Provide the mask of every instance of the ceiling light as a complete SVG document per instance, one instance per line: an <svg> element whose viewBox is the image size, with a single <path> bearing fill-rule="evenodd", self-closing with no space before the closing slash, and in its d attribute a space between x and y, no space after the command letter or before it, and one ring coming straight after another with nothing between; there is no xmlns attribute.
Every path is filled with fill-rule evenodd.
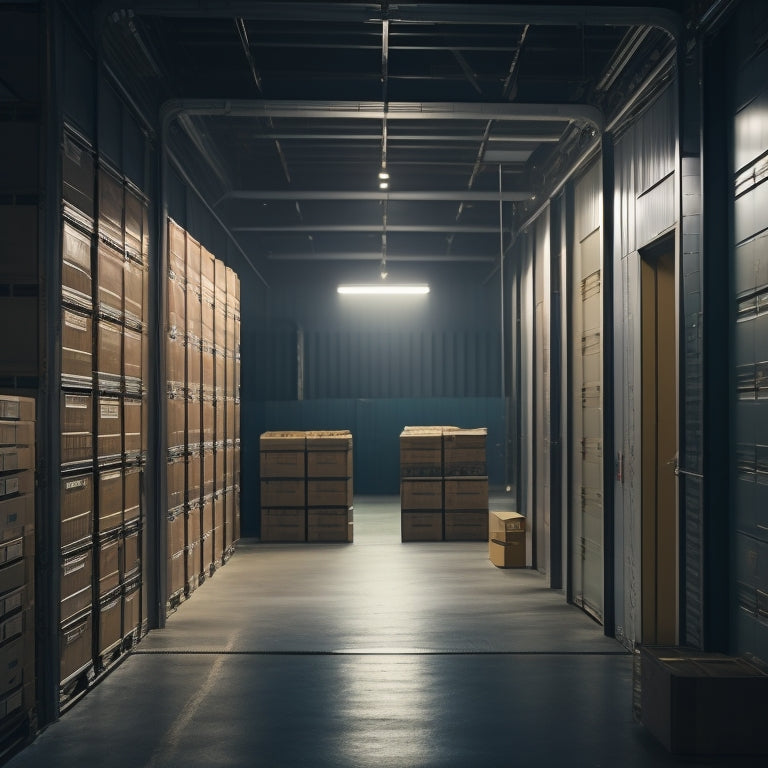
<svg viewBox="0 0 768 768"><path fill-rule="evenodd" d="M389 185L390 184L386 181L381 181L379 184L379 188L383 190L388 189Z"/></svg>
<svg viewBox="0 0 768 768"><path fill-rule="evenodd" d="M339 285L336 291L340 294L349 295L422 295L430 293L430 287L426 284L389 285L379 284L370 284L364 285L360 284L358 285Z"/></svg>
<svg viewBox="0 0 768 768"><path fill-rule="evenodd" d="M389 173L385 170L383 170L379 172L378 177L380 180L388 180L390 177Z"/></svg>

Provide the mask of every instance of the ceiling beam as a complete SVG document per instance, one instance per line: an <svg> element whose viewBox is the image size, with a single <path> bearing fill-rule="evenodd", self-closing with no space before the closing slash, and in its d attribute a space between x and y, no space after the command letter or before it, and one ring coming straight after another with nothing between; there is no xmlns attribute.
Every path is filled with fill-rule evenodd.
<svg viewBox="0 0 768 768"><path fill-rule="evenodd" d="M664 30L677 39L682 31L682 22L679 14L664 8L643 5L622 7L595 5L563 5L555 3L501 5L478 3L447 4L435 3L397 4L389 8L388 18L391 22L460 24L466 26L487 25L596 26L627 26L650 25ZM364 23L382 20L381 3L295 2L255 2L251 0L229 0L225 3L205 2L198 0L133 0L129 5L135 14L180 18L240 18L267 21L287 21ZM97 19L102 20L125 6L125 0L106 0L97 8Z"/></svg>
<svg viewBox="0 0 768 768"><path fill-rule="evenodd" d="M592 126L600 132L604 126L604 116L598 108L585 104L546 103L538 104L503 103L427 102L391 102L387 105L375 101L282 100L174 99L163 104L163 116L170 119L181 114L238 117L244 117L351 120L358 119L382 121L385 117L389 121L410 120L457 121L480 121L497 120L503 122L575 122Z"/></svg>
<svg viewBox="0 0 768 768"><path fill-rule="evenodd" d="M292 233L323 233L332 232L379 233L383 230L381 224L364 225L358 224L337 224L309 225L276 224L260 226L239 226L230 227L231 232L249 233L287 232ZM452 224L448 225L387 225L387 232L421 233L449 233L486 234L498 234L498 226L470 226Z"/></svg>
<svg viewBox="0 0 768 768"><path fill-rule="evenodd" d="M531 191L504 191L500 199L499 192L462 190L450 191L372 191L368 190L344 191L310 190L239 190L228 192L217 202L216 207L226 200L273 200L286 201L305 200L320 201L361 200L382 201L386 200L431 202L436 201L495 202L517 202L531 199Z"/></svg>
<svg viewBox="0 0 768 768"><path fill-rule="evenodd" d="M380 261L382 257L381 250L366 252L331 252L268 254L267 259L275 261ZM394 255L388 252L386 261L401 262L473 262L491 263L499 260L496 254L487 256L479 255L411 254Z"/></svg>
<svg viewBox="0 0 768 768"><path fill-rule="evenodd" d="M277 139L303 141L369 141L377 144L381 139L380 133L345 133L339 132L317 133L300 133L293 131L272 131L268 133L253 132L249 138L268 140ZM477 143L480 137L476 133L468 134L400 134L388 132L388 144L406 141L417 142L460 142ZM488 139L489 143L524 143L528 144L557 143L561 138L561 134L524 134L492 136Z"/></svg>

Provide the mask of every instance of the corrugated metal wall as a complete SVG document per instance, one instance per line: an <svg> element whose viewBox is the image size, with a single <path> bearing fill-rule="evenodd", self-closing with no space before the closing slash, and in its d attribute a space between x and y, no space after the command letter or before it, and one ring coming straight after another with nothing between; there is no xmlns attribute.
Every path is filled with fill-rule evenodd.
<svg viewBox="0 0 768 768"><path fill-rule="evenodd" d="M548 573L550 566L550 549L549 545L551 520L550 487L550 419L551 397L550 364L550 324L551 320L550 289L550 213L548 208L536 221L534 232L534 410L535 417L534 440L535 473L534 478L534 516L537 533L535 556L535 566L541 573Z"/></svg>
<svg viewBox="0 0 768 768"><path fill-rule="evenodd" d="M678 218L676 183L677 90L674 84L615 142L614 243L612 257L614 268L614 392L615 443L623 470L615 488L615 562L616 594L615 617L617 637L630 646L639 642L641 635L640 607L641 603L641 401L640 250L676 225Z"/></svg>
<svg viewBox="0 0 768 768"><path fill-rule="evenodd" d="M602 164L598 160L575 184L574 198L575 220L572 247L572 282L571 286L572 320L569 350L571 357L571 383L569 397L572 430L570 438L571 468L569 495L569 512L571 523L571 598L601 621L603 616L603 461L603 439L602 302L603 281L602 274Z"/></svg>
<svg viewBox="0 0 768 768"><path fill-rule="evenodd" d="M731 253L735 321L733 328L735 374L731 396L735 403L735 423L732 430L732 453L735 457L731 588L735 596L735 621L732 627L732 649L768 660L768 488L768 183L768 52L764 47L758 55L743 59L743 52L757 50L758 30L767 28L768 14L764 4L748 3L742 9L731 32L728 50L735 53L733 72L736 88L731 92L733 115L733 151L731 172L733 203L733 239Z"/></svg>

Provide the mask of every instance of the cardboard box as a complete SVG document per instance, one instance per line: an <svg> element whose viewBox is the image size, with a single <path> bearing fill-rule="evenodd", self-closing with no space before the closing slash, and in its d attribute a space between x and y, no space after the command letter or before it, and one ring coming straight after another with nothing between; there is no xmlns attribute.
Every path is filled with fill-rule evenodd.
<svg viewBox="0 0 768 768"><path fill-rule="evenodd" d="M489 523L489 538L501 542L516 540L513 538L526 530L526 518L519 513L510 511L497 511L491 510L488 515Z"/></svg>
<svg viewBox="0 0 768 768"><path fill-rule="evenodd" d="M34 422L35 418L35 398L23 397L8 395L0 395L0 421L11 421Z"/></svg>
<svg viewBox="0 0 768 768"><path fill-rule="evenodd" d="M288 508L303 508L305 504L306 484L304 479L266 479L261 481L261 508L283 507Z"/></svg>
<svg viewBox="0 0 768 768"><path fill-rule="evenodd" d="M186 481L185 483L186 458L182 456L178 456L170 459L167 465L167 477L168 511L172 511L178 508L182 508L185 503Z"/></svg>
<svg viewBox="0 0 768 768"><path fill-rule="evenodd" d="M60 484L61 523L60 534L60 545L62 549L70 548L75 545L88 542L93 532L94 486L92 473L88 472L83 474L61 478Z"/></svg>
<svg viewBox="0 0 768 768"><path fill-rule="evenodd" d="M186 551L183 549L172 554L167 561L167 584L168 598L173 597L184 591L185 583Z"/></svg>
<svg viewBox="0 0 768 768"><path fill-rule="evenodd" d="M205 396L201 402L201 441L212 449L214 441L214 403L212 399Z"/></svg>
<svg viewBox="0 0 768 768"><path fill-rule="evenodd" d="M496 566L502 568L524 568L526 565L526 545L524 533L517 533L515 539L507 542L499 542L492 540L489 541L489 559Z"/></svg>
<svg viewBox="0 0 768 768"><path fill-rule="evenodd" d="M99 604L99 625L97 650L100 655L105 655L117 647L122 639L122 596L119 590L104 598Z"/></svg>
<svg viewBox="0 0 768 768"><path fill-rule="evenodd" d="M201 496L202 486L202 467L201 454L198 452L187 455L186 460L186 503L189 505L199 505Z"/></svg>
<svg viewBox="0 0 768 768"><path fill-rule="evenodd" d="M213 497L205 497L201 504L201 517L202 533L204 534L213 530L214 524L214 514Z"/></svg>
<svg viewBox="0 0 768 768"><path fill-rule="evenodd" d="M186 537L186 514L184 510L180 508L168 513L167 520L167 547L170 556L184 549Z"/></svg>
<svg viewBox="0 0 768 768"><path fill-rule="evenodd" d="M124 196L124 237L126 249L136 258L141 258L143 250L143 239L144 211L146 204L142 198L140 192L131 186L126 185Z"/></svg>
<svg viewBox="0 0 768 768"><path fill-rule="evenodd" d="M0 500L0 541L5 541L11 538L22 536L28 528L34 528L35 517L34 506L34 494L25 494Z"/></svg>
<svg viewBox="0 0 768 768"><path fill-rule="evenodd" d="M442 451L440 447L425 448L414 446L414 442L409 438L401 437L400 446L400 471L401 479L416 478L442 477L443 472L442 465Z"/></svg>
<svg viewBox="0 0 768 768"><path fill-rule="evenodd" d="M121 584L137 575L140 571L141 567L141 544L140 529L138 525L134 526L125 530L123 534L123 541L121 550L120 573L120 580Z"/></svg>
<svg viewBox="0 0 768 768"><path fill-rule="evenodd" d="M201 581L202 565L201 542L199 540L189 545L185 548L185 590L187 594L191 594L199 586Z"/></svg>
<svg viewBox="0 0 768 768"><path fill-rule="evenodd" d="M62 465L69 465L92 460L93 452L93 435L92 431L93 397L89 394L79 394L63 392L61 396L61 457Z"/></svg>
<svg viewBox="0 0 768 768"><path fill-rule="evenodd" d="M348 430L315 430L306 432L307 441L306 446L308 451L351 451L353 443L352 433Z"/></svg>
<svg viewBox="0 0 768 768"><path fill-rule="evenodd" d="M91 546L83 551L61 558L60 565L60 582L61 598L60 619L63 623L85 609L90 607L92 599L93 552Z"/></svg>
<svg viewBox="0 0 768 768"><path fill-rule="evenodd" d="M0 421L0 445L7 446L35 446L35 427L34 422L24 422Z"/></svg>
<svg viewBox="0 0 768 768"><path fill-rule="evenodd" d="M122 411L120 399L116 396L101 396L97 398L97 458L102 463L109 460L122 457Z"/></svg>
<svg viewBox="0 0 768 768"><path fill-rule="evenodd" d="M401 511L426 510L442 510L443 504L443 481L439 479L426 479L418 480L409 479L401 481Z"/></svg>
<svg viewBox="0 0 768 768"><path fill-rule="evenodd" d="M301 431L271 431L262 433L260 437L260 451L277 451L304 452L306 449L306 433ZM227 403L233 407L234 403Z"/></svg>
<svg viewBox="0 0 768 768"><path fill-rule="evenodd" d="M18 470L18 469L0 476L0 499L10 496L22 494L30 494L34 492L34 474L33 470Z"/></svg>
<svg viewBox="0 0 768 768"><path fill-rule="evenodd" d="M260 455L260 474L262 479L275 478L286 478L303 479L306 474L305 461L306 454L302 451L290 451L286 450L276 451L271 450L267 451L261 450Z"/></svg>
<svg viewBox="0 0 768 768"><path fill-rule="evenodd" d="M93 365L93 355L92 320L89 315L64 308L62 312L62 385L86 387L90 389L92 385Z"/></svg>
<svg viewBox="0 0 768 768"><path fill-rule="evenodd" d="M140 329L142 325L144 313L145 268L134 260L129 258L124 261L124 295L123 314L125 323L132 327Z"/></svg>
<svg viewBox="0 0 768 768"><path fill-rule="evenodd" d="M481 478L445 479L445 510L460 511L467 511L476 510L488 512L488 481L486 476Z"/></svg>
<svg viewBox="0 0 768 768"><path fill-rule="evenodd" d="M123 398L124 456L126 460L134 459L139 456L143 449L142 430L143 416L142 412L143 402L141 398L137 398L127 396Z"/></svg>
<svg viewBox="0 0 768 768"><path fill-rule="evenodd" d="M189 286L199 293L201 282L201 244L188 233L186 233L186 280Z"/></svg>
<svg viewBox="0 0 768 768"><path fill-rule="evenodd" d="M59 635L60 641L60 679L62 683L75 676L92 662L92 615L90 609L85 613L60 627Z"/></svg>
<svg viewBox="0 0 768 768"><path fill-rule="evenodd" d="M671 753L708 755L721 754L768 754L768 742L765 737L765 704L768 699L768 675L745 659L714 653L704 653L689 649L654 647L641 647L641 715L643 724Z"/></svg>
<svg viewBox="0 0 768 768"><path fill-rule="evenodd" d="M446 541L488 541L488 515L484 512L459 512L446 510L444 514L444 532Z"/></svg>
<svg viewBox="0 0 768 768"><path fill-rule="evenodd" d="M349 526L350 520L349 509L345 508L338 509L307 509L307 542L348 542L350 533Z"/></svg>
<svg viewBox="0 0 768 768"><path fill-rule="evenodd" d="M215 478L214 453L212 449L206 448L202 454L202 496L208 498L213 495L215 488Z"/></svg>
<svg viewBox="0 0 768 768"><path fill-rule="evenodd" d="M443 541L443 517L442 512L433 511L429 512L422 512L402 511L401 516L401 538L403 542L426 541Z"/></svg>
<svg viewBox="0 0 768 768"><path fill-rule="evenodd" d="M124 293L123 278L123 265L124 259L123 254L99 238L97 252L98 274L97 291L98 313L103 316L119 322L123 320Z"/></svg>
<svg viewBox="0 0 768 768"><path fill-rule="evenodd" d="M179 278L183 284L186 278L186 233L184 229L174 221L169 219L168 224L169 269L178 280Z"/></svg>
<svg viewBox="0 0 768 768"><path fill-rule="evenodd" d="M123 491L123 468L101 470L98 474L98 493L99 507L97 532L102 533L116 529L123 524L123 506L124 502Z"/></svg>
<svg viewBox="0 0 768 768"><path fill-rule="evenodd" d="M0 448L0 472L8 472L20 470L33 470L35 466L34 457L34 450L31 446L23 447L8 447Z"/></svg>
<svg viewBox="0 0 768 768"><path fill-rule="evenodd" d="M213 531L211 530L203 534L201 542L202 564L202 573L206 575L209 574L214 561L214 542Z"/></svg>
<svg viewBox="0 0 768 768"><path fill-rule="evenodd" d="M305 507L293 509L281 509L261 508L261 542L303 542L307 540L306 514Z"/></svg>
<svg viewBox="0 0 768 768"><path fill-rule="evenodd" d="M98 169L99 217L98 227L100 237L108 240L117 248L122 249L124 245L123 226L124 188L122 180L105 167Z"/></svg>
<svg viewBox="0 0 768 768"><path fill-rule="evenodd" d="M97 370L98 387L103 391L119 392L121 388L122 376L122 347L123 331L122 326L105 319L99 319L97 325L97 345L95 366Z"/></svg>
<svg viewBox="0 0 768 768"><path fill-rule="evenodd" d="M201 400L195 397L187 397L185 402L186 410L186 436L185 443L188 450L195 450L199 448L202 436L201 421L202 416L201 411L202 407Z"/></svg>
<svg viewBox="0 0 768 768"><path fill-rule="evenodd" d="M124 382L125 393L141 395L144 375L143 368L143 356L142 347L143 337L140 331L132 330L127 327L123 329L123 357L122 374Z"/></svg>
<svg viewBox="0 0 768 768"><path fill-rule="evenodd" d="M120 585L121 539L117 532L113 532L99 538L97 551L99 567L98 576L98 595L101 599Z"/></svg>
<svg viewBox="0 0 768 768"><path fill-rule="evenodd" d="M94 201L93 197L95 172L93 151L87 143L65 129L63 140L63 150L61 154L62 170L62 196L64 201L75 207L87 217L92 220L94 215Z"/></svg>
<svg viewBox="0 0 768 768"><path fill-rule="evenodd" d="M168 276L168 284L167 288L168 294L168 333L170 337L175 339L179 343L183 343L186 330L186 289L183 276L176 275L171 271Z"/></svg>
<svg viewBox="0 0 768 768"><path fill-rule="evenodd" d="M183 450L185 445L186 399L180 396L175 396L168 399L166 405L167 413L166 417L167 421L167 434L168 450L176 449Z"/></svg>
<svg viewBox="0 0 768 768"><path fill-rule="evenodd" d="M143 481L143 469L138 466L130 466L124 468L124 479L123 524L129 524L140 518L142 510L141 501L141 493Z"/></svg>
<svg viewBox="0 0 768 768"><path fill-rule="evenodd" d="M122 633L123 637L127 637L132 634L138 632L141 620L140 607L141 588L139 579L125 585L122 598L123 620L123 626Z"/></svg>
<svg viewBox="0 0 768 768"><path fill-rule="evenodd" d="M307 466L306 473L308 478L351 478L353 473L353 452L349 449L337 451L331 450L312 450L310 441L308 440L308 451L306 455Z"/></svg>
<svg viewBox="0 0 768 768"><path fill-rule="evenodd" d="M308 479L306 483L307 489L307 507L341 507L348 508L352 506L353 500L353 488L351 479Z"/></svg>
<svg viewBox="0 0 768 768"><path fill-rule="evenodd" d="M192 547L200 542L202 536L201 523L201 508L198 506L189 508L186 512L185 518L186 522L185 547Z"/></svg>
<svg viewBox="0 0 768 768"><path fill-rule="evenodd" d="M444 476L449 477L481 477L487 475L486 447L478 448L464 448L446 443L444 450Z"/></svg>
<svg viewBox="0 0 768 768"><path fill-rule="evenodd" d="M65 220L62 226L62 298L69 303L84 309L91 309L92 303L91 247L92 241L92 236L83 232Z"/></svg>

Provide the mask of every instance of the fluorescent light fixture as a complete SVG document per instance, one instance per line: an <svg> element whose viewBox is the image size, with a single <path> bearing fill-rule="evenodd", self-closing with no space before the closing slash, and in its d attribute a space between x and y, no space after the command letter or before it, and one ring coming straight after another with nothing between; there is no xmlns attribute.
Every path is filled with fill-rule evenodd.
<svg viewBox="0 0 768 768"><path fill-rule="evenodd" d="M387 180L391 177L390 176L388 172L384 170L383 170L379 172L378 177L381 180Z"/></svg>
<svg viewBox="0 0 768 768"><path fill-rule="evenodd" d="M388 189L389 185L390 184L386 181L381 181L379 184L379 188L383 190Z"/></svg>
<svg viewBox="0 0 768 768"><path fill-rule="evenodd" d="M340 294L349 295L422 295L430 293L429 285L425 284L410 284L406 285L384 284L360 284L358 285L339 285L336 291Z"/></svg>

